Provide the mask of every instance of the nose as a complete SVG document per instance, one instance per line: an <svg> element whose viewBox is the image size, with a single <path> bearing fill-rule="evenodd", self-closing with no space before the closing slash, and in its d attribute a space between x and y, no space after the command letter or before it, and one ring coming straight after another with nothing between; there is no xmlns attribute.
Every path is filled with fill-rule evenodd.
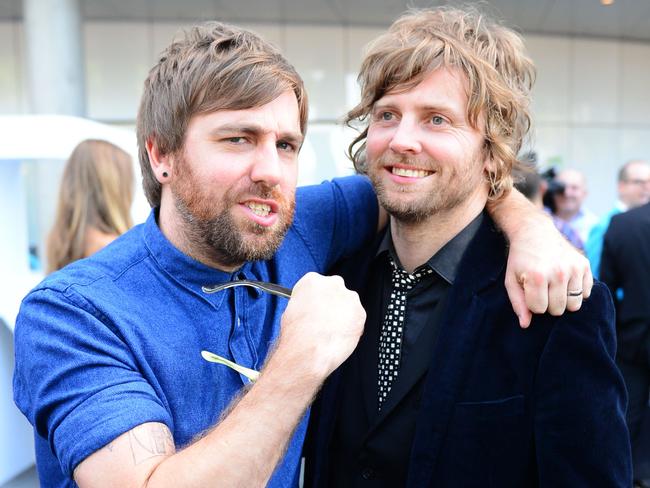
<svg viewBox="0 0 650 488"><path fill-rule="evenodd" d="M396 128L389 145L389 148L396 153L401 154L417 154L421 152L422 148L419 138L419 132L416 124L411 121L409 117L403 117L400 121Z"/></svg>
<svg viewBox="0 0 650 488"><path fill-rule="evenodd" d="M251 170L251 180L254 182L261 182L272 187L280 183L282 176L282 167L275 141L265 141L264 143L260 143L256 149L255 152Z"/></svg>

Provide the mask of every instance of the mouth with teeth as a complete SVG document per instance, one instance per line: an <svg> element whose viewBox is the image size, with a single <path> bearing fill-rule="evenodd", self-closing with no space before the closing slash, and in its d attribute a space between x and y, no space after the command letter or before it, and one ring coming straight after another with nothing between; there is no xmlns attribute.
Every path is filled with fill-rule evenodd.
<svg viewBox="0 0 650 488"><path fill-rule="evenodd" d="M271 211L271 206L267 204L261 203L251 202L247 202L245 205L257 216L265 217L269 215Z"/></svg>
<svg viewBox="0 0 650 488"><path fill-rule="evenodd" d="M278 204L273 201L247 200L240 203L240 207L244 210L250 220L259 225L266 228L274 226L277 222L279 218L279 211Z"/></svg>
<svg viewBox="0 0 650 488"><path fill-rule="evenodd" d="M393 166L390 170L392 174L397 176L409 178L424 178L433 174L435 172L420 169L416 169L400 167Z"/></svg>

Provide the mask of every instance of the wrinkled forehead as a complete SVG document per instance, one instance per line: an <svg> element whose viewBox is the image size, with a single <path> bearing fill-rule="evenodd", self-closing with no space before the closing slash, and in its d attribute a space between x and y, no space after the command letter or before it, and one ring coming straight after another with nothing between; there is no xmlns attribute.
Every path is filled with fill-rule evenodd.
<svg viewBox="0 0 650 488"><path fill-rule="evenodd" d="M203 137L215 137L238 133L245 133L253 135L261 135L273 133L284 138L288 138L297 143L301 143L303 138L300 121L300 113L297 99L293 91L288 90L269 102L248 108L226 109L219 109L191 116L186 133L186 140L192 135Z"/></svg>

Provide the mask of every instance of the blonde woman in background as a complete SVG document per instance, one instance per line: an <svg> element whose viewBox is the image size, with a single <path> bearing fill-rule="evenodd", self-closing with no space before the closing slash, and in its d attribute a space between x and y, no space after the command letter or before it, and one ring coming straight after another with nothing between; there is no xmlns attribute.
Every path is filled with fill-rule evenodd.
<svg viewBox="0 0 650 488"><path fill-rule="evenodd" d="M51 273L78 259L90 256L133 226L130 211L134 193L134 177L131 157L123 150L108 142L100 140L84 140L75 148L66 164L61 183L56 219L48 238L47 247L47 272Z"/></svg>

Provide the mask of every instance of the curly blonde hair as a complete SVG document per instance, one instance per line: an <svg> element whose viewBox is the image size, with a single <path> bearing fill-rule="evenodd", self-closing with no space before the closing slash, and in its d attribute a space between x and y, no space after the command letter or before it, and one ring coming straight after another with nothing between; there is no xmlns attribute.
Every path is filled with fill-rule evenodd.
<svg viewBox="0 0 650 488"><path fill-rule="evenodd" d="M432 71L441 67L456 67L464 73L468 82L468 98L467 117L473 128L478 128L479 117L485 117L485 147L496 168L485 176L490 186L489 198L495 200L507 193L512 186L511 170L517 165L517 156L531 127L531 116L529 107L530 93L535 77L535 68L530 58L526 55L522 38L514 31L489 18L474 7L463 8L445 6L429 9L408 11L395 21L387 32L368 45L358 78L361 88L361 102L347 114L345 121L350 126L361 124L364 128L349 146L348 153L359 173L366 173L365 149L368 130L367 119L377 101L393 89L406 90L417 85Z"/></svg>

